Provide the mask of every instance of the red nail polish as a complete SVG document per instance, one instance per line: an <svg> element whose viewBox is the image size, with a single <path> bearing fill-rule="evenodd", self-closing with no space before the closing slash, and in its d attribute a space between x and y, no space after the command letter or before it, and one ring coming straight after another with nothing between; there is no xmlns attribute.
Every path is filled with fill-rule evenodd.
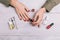
<svg viewBox="0 0 60 40"><path fill-rule="evenodd" d="M50 29L54 24L55 23L52 23L46 27L46 29Z"/></svg>
<svg viewBox="0 0 60 40"><path fill-rule="evenodd" d="M30 19L29 18L30 22L34 22L32 21L34 20Z"/></svg>
<svg viewBox="0 0 60 40"><path fill-rule="evenodd" d="M32 22L31 18L30 21Z"/></svg>
<svg viewBox="0 0 60 40"><path fill-rule="evenodd" d="M28 21L26 19L23 21Z"/></svg>
<svg viewBox="0 0 60 40"><path fill-rule="evenodd" d="M26 11L29 12L30 12L30 10Z"/></svg>
<svg viewBox="0 0 60 40"><path fill-rule="evenodd" d="M38 25L38 29L40 26L41 25Z"/></svg>
<svg viewBox="0 0 60 40"><path fill-rule="evenodd" d="M35 20L33 19L32 19L33 21Z"/></svg>
<svg viewBox="0 0 60 40"><path fill-rule="evenodd" d="M35 12L35 9L32 9L31 12Z"/></svg>
<svg viewBox="0 0 60 40"><path fill-rule="evenodd" d="M29 21L28 19L27 21Z"/></svg>
<svg viewBox="0 0 60 40"><path fill-rule="evenodd" d="M23 19L18 18L21 20Z"/></svg>

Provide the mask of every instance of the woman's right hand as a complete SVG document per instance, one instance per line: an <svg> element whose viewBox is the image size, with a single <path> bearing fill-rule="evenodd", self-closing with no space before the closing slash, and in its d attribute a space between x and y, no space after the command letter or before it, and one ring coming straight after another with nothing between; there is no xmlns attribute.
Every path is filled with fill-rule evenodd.
<svg viewBox="0 0 60 40"><path fill-rule="evenodd" d="M28 13L29 9L23 4L19 2L17 1L19 0L11 0L11 5L15 8L19 18L22 20L23 19L25 21L29 21L29 18Z"/></svg>

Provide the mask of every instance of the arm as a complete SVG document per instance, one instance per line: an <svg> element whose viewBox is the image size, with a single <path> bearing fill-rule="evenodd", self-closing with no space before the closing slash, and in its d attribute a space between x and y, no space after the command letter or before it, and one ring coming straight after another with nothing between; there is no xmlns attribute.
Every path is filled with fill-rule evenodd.
<svg viewBox="0 0 60 40"><path fill-rule="evenodd" d="M34 25L38 25L42 22L43 16L45 12L49 12L54 6L58 4L59 3L56 4L55 0L47 0L46 2L38 12L37 10L37 12L34 16L33 20L35 20L31 23Z"/></svg>
<svg viewBox="0 0 60 40"><path fill-rule="evenodd" d="M12 5L11 6L15 7L16 4L18 0L0 0L0 4L1 3L8 7L8 6Z"/></svg>
<svg viewBox="0 0 60 40"><path fill-rule="evenodd" d="M11 5L12 6L14 7L19 18L25 20L23 21L28 21L29 19L28 14L27 14L29 10L26 6L17 0L0 0L0 2L6 5L7 6Z"/></svg>
<svg viewBox="0 0 60 40"><path fill-rule="evenodd" d="M9 6L10 4L10 0L0 0L0 3L5 4L3 5Z"/></svg>
<svg viewBox="0 0 60 40"><path fill-rule="evenodd" d="M55 2L55 0L47 0L45 4L44 4L42 8L45 8L47 10L45 11L50 11L53 7L57 5L58 3Z"/></svg>

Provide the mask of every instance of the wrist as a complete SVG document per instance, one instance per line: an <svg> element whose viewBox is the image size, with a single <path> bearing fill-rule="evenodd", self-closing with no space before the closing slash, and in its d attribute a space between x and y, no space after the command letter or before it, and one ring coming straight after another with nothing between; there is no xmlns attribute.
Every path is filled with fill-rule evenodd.
<svg viewBox="0 0 60 40"><path fill-rule="evenodd" d="M18 1L19 0L11 0L10 3L11 6L15 7L17 5Z"/></svg>

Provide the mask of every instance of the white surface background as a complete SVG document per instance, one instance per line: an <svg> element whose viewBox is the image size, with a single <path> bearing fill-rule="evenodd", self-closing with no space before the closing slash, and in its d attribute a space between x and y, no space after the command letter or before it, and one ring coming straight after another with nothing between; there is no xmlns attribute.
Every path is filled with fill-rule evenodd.
<svg viewBox="0 0 60 40"><path fill-rule="evenodd" d="M43 16L47 16L47 21L46 25L41 24L41 27L40 28L31 26L29 23L30 22L26 22L19 20L19 19L15 11L12 7L6 7L2 4L0 4L0 40L56 40L60 40L60 17L59 19L60 15L60 4L59 4L51 10L51 12L47 14L47 13ZM27 0L18 0L21 2L25 4L28 8L32 9L32 8L36 9L36 11L44 4L46 0L29 0L31 1ZM15 17L16 18L16 22L18 29L10 30L8 24L7 25L9 18L12 18L10 17ZM54 23L54 27L53 25L48 31L46 28L47 25L53 22ZM28 13L28 14L31 18L33 15L33 13ZM6 35L4 36L1 35ZM3 39L3 38L4 38L5 39Z"/></svg>

